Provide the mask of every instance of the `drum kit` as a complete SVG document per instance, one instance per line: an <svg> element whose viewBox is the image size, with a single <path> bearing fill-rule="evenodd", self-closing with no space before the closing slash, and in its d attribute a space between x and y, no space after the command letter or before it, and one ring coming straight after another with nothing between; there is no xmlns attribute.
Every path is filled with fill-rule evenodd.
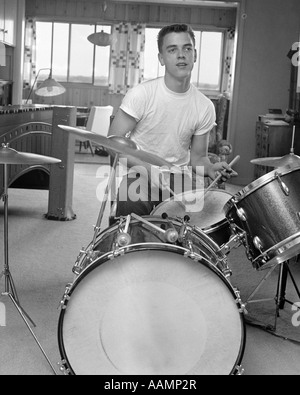
<svg viewBox="0 0 300 395"><path fill-rule="evenodd" d="M59 125L62 130L75 134L84 140L89 140L114 154L113 170L110 174L91 243L80 251L72 270L74 275L73 281L67 285L60 304L61 308L58 325L58 340L61 359L60 370L65 375L242 375L244 371L242 364L246 339L245 317L247 302L243 303L240 292L231 282L231 270L228 263L228 256L233 248L243 246L247 257L256 270L273 269L300 253L300 207L299 158L292 153L288 159L273 158L275 170L258 179L234 195L223 190L210 187L203 191L184 191L180 199L173 197L156 206L150 215L141 217L135 214L117 218L108 228L102 229L103 214L108 200L108 194L114 180L116 167L121 155L135 160L147 167L155 166L171 172L179 171L175 166L156 156L140 150L130 139L118 137L105 137L77 128ZM4 274L6 278L5 292L23 313L16 299L16 292L9 289L12 284L6 256ZM204 196L203 209L198 211L187 203L197 194ZM268 166L272 166L271 158L259 158L261 164L268 160ZM0 163L8 164L5 159L0 150ZM7 212L7 188L3 195ZM7 214L5 220L5 235L7 244Z"/></svg>

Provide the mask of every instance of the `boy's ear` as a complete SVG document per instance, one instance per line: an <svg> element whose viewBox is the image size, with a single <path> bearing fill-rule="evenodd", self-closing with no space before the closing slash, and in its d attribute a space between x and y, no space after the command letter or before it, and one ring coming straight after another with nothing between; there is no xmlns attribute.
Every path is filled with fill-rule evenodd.
<svg viewBox="0 0 300 395"><path fill-rule="evenodd" d="M165 65L164 62L163 58L161 54L162 53L158 53L158 59L162 67L163 66Z"/></svg>

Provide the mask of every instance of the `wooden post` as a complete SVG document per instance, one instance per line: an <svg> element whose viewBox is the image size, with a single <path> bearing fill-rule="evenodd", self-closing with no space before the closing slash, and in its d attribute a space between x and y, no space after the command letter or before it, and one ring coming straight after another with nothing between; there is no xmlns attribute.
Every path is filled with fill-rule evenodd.
<svg viewBox="0 0 300 395"><path fill-rule="evenodd" d="M62 160L62 162L56 165L52 165L50 171L49 193L48 212L45 217L50 220L56 220L61 221L74 220L76 217L72 209L74 172L75 144L76 139L74 134L69 133L58 127L58 125L76 126L76 107L67 107L62 106L53 108L53 113L51 149L51 156Z"/></svg>

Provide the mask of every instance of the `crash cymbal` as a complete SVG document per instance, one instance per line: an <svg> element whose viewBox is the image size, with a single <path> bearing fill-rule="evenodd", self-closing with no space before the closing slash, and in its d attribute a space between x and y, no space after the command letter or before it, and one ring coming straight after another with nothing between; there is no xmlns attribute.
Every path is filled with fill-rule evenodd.
<svg viewBox="0 0 300 395"><path fill-rule="evenodd" d="M269 167L275 167L273 168L283 167L289 165L300 165L300 157L294 154L290 153L282 157L274 157L258 158L251 160L251 163L257 165L261 165Z"/></svg>
<svg viewBox="0 0 300 395"><path fill-rule="evenodd" d="M31 153L19 152L7 146L2 146L0 149L0 164L14 164L18 165L25 164L23 165L29 164L27 165L38 164L53 164L61 162L61 160L55 158Z"/></svg>
<svg viewBox="0 0 300 395"><path fill-rule="evenodd" d="M160 157L142 150L131 140L121 136L115 136L105 137L90 131L74 127L63 125L58 125L58 127L64 130L75 134L80 137L84 140L89 140L103 147L116 153L121 154L126 156L130 156L144 163L146 162L152 165L162 167L170 168L174 166L174 165Z"/></svg>

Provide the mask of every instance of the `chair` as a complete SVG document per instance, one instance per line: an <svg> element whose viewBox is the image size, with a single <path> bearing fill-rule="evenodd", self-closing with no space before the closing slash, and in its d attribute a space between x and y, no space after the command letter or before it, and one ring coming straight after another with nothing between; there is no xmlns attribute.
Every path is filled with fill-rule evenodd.
<svg viewBox="0 0 300 395"><path fill-rule="evenodd" d="M85 129L92 132L96 133L102 136L106 137L108 133L110 125L110 119L112 115L113 111L113 107L109 105L107 106L92 106L89 114ZM89 147L91 151L92 155L94 154L93 148L90 139L85 142L80 142L80 152L83 144L85 148Z"/></svg>

